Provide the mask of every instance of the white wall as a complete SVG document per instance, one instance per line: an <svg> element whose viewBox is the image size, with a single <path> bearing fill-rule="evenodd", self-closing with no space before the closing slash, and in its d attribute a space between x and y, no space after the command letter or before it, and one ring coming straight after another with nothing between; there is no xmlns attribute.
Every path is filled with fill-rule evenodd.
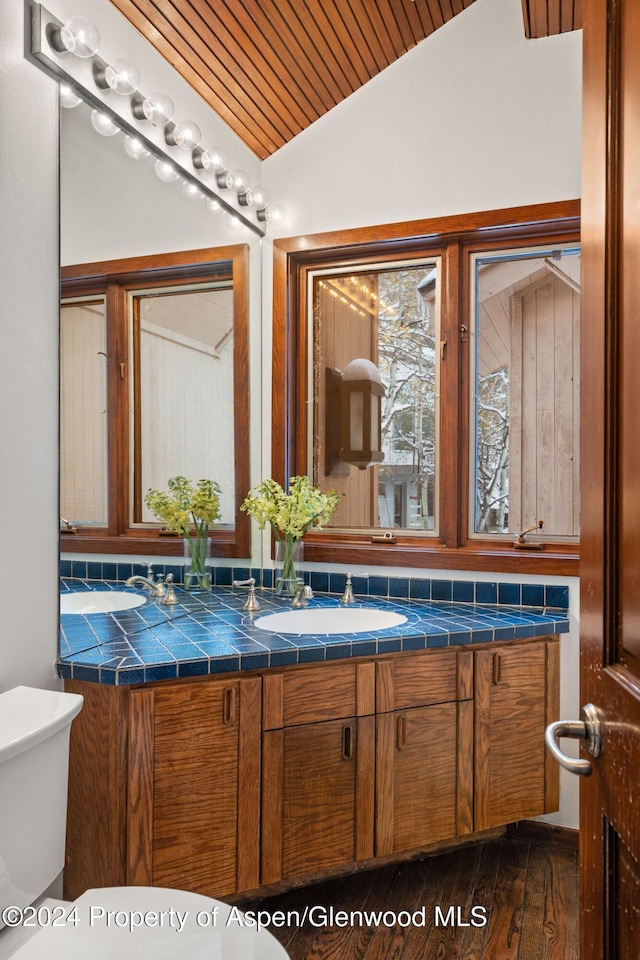
<svg viewBox="0 0 640 960"><path fill-rule="evenodd" d="M57 641L58 571L58 492L57 488L58 404L57 337L58 339L57 86L23 58L23 4L14 0L0 4L0 115L3 127L0 178L0 320L2 335L0 358L0 691L21 683L52 688Z"/></svg>

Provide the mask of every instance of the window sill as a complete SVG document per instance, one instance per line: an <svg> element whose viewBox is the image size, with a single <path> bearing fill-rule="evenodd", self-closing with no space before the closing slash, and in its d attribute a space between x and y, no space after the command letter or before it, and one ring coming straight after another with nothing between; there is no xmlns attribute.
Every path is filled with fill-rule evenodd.
<svg viewBox="0 0 640 960"><path fill-rule="evenodd" d="M179 535L159 535L153 531L146 534L137 531L133 534L114 535L79 530L76 534L62 532L60 536L60 553L88 553L103 554L165 556L184 556L183 538ZM242 529L233 531L210 531L211 543L211 556L229 558L248 557L250 553L249 531L243 523Z"/></svg>
<svg viewBox="0 0 640 960"><path fill-rule="evenodd" d="M544 550L528 550L516 549L510 543L490 544L484 541L458 548L452 548L411 538L398 537L395 543L372 543L356 536L337 536L329 534L313 534L304 538L304 561L327 563L454 570L474 570L501 573L529 573L538 575L579 576L579 546L575 544L560 544L546 545Z"/></svg>

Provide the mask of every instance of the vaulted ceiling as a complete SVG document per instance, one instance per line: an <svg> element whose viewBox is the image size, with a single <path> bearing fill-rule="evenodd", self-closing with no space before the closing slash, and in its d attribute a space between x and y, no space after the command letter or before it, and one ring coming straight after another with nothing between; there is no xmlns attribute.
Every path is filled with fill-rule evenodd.
<svg viewBox="0 0 640 960"><path fill-rule="evenodd" d="M429 35L469 7L475 0L110 0L161 53L262 160L267 157ZM580 28L582 0L522 0L525 36L536 38Z"/></svg>

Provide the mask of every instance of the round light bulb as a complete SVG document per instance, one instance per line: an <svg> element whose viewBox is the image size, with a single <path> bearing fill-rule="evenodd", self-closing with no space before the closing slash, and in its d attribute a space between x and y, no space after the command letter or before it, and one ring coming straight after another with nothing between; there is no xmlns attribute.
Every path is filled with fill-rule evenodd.
<svg viewBox="0 0 640 960"><path fill-rule="evenodd" d="M138 86L140 77L137 67L132 63L126 60L118 59L106 67L104 76L107 85L115 92L122 95L130 95L134 93Z"/></svg>
<svg viewBox="0 0 640 960"><path fill-rule="evenodd" d="M124 142L124 148L129 157L135 160L141 160L146 158L150 155L150 151L145 147L143 143L139 138L129 135L125 135Z"/></svg>
<svg viewBox="0 0 640 960"><path fill-rule="evenodd" d="M107 137L111 137L119 132L119 128L110 117L95 108L91 113L91 122L95 130L101 135Z"/></svg>
<svg viewBox="0 0 640 960"><path fill-rule="evenodd" d="M220 213L223 209L221 204L215 199L212 198L207 200L207 207L210 213L215 215Z"/></svg>
<svg viewBox="0 0 640 960"><path fill-rule="evenodd" d="M227 226L234 231L238 231L242 229L244 225L240 218L235 215L231 213L227 213L225 220Z"/></svg>
<svg viewBox="0 0 640 960"><path fill-rule="evenodd" d="M170 98L161 93L155 93L143 100L142 107L143 116L154 125L158 126L162 126L171 121L174 111L174 105Z"/></svg>
<svg viewBox="0 0 640 960"><path fill-rule="evenodd" d="M65 49L80 58L90 58L97 52L100 42L100 35L98 29L92 22L81 16L73 16L64 23L60 30L60 39Z"/></svg>
<svg viewBox="0 0 640 960"><path fill-rule="evenodd" d="M203 199L204 195L197 185L189 181L183 181L182 186L182 193L189 199L195 201L199 201Z"/></svg>
<svg viewBox="0 0 640 960"><path fill-rule="evenodd" d="M247 192L249 188L249 175L244 171L239 169L232 172L232 188L239 194L243 194Z"/></svg>
<svg viewBox="0 0 640 960"><path fill-rule="evenodd" d="M190 122L186 122L181 124L176 125L172 135L176 145L186 150L193 150L199 143L201 136L200 128L194 123Z"/></svg>
<svg viewBox="0 0 640 960"><path fill-rule="evenodd" d="M82 101L81 97L77 96L70 85L65 83L61 83L59 89L59 95L60 105L65 108L70 109L79 105Z"/></svg>
<svg viewBox="0 0 640 960"><path fill-rule="evenodd" d="M263 209L267 206L268 200L266 192L260 187L253 187L251 191L253 202L253 206L259 209Z"/></svg>
<svg viewBox="0 0 640 960"><path fill-rule="evenodd" d="M274 225L278 225L283 223L285 219L285 211L283 205L276 203L268 205L265 209L265 220Z"/></svg>
<svg viewBox="0 0 640 960"><path fill-rule="evenodd" d="M215 151L203 151L201 158L202 167L209 172L214 174L221 173L226 170L226 157L219 151L213 150Z"/></svg>
<svg viewBox="0 0 640 960"><path fill-rule="evenodd" d="M155 171L158 178L164 182L169 183L178 179L179 174L173 165L163 160L157 160L155 164Z"/></svg>

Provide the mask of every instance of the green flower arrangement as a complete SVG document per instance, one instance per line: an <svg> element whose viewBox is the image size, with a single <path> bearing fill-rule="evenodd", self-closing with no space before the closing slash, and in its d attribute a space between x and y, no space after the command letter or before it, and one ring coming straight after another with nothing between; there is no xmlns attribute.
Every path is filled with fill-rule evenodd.
<svg viewBox="0 0 640 960"><path fill-rule="evenodd" d="M184 536L190 556L190 568L185 573L184 585L186 589L197 589L207 592L211 587L211 576L207 568L207 553L209 526L219 519L221 489L214 480L201 479L195 484L182 476L176 476L168 480L169 493L149 488L144 499L147 507L164 525L166 529L180 533ZM195 527L195 536L191 535L191 529Z"/></svg>
<svg viewBox="0 0 640 960"><path fill-rule="evenodd" d="M276 592L281 593L285 591L295 594L297 587L294 558L296 546L310 527L320 528L328 522L339 504L342 495L333 490L325 493L312 484L308 476L296 476L289 479L289 493L285 492L281 485L272 479L264 480L249 493L240 509L256 520L261 530L269 524L280 547L283 570L276 583Z"/></svg>

